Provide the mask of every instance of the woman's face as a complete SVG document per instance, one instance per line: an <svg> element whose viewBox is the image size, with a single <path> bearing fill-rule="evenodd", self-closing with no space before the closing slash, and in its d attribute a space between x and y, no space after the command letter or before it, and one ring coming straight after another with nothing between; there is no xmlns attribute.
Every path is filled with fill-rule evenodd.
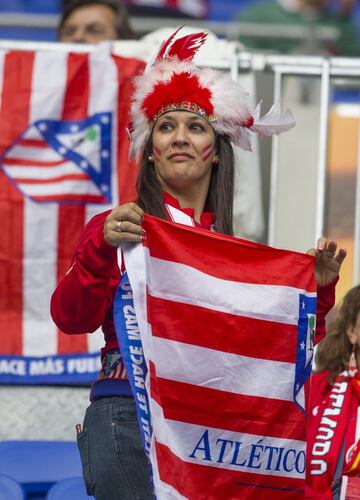
<svg viewBox="0 0 360 500"><path fill-rule="evenodd" d="M216 157L215 140L215 134L210 124L204 119L193 113L185 111L173 111L164 114L158 119L154 127L152 135L154 167L162 189L171 193L189 188L209 186L213 161Z"/></svg>

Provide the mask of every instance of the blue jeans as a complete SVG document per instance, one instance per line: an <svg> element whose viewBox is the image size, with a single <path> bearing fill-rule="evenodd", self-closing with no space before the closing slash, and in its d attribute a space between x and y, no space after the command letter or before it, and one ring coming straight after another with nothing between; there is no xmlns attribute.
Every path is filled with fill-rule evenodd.
<svg viewBox="0 0 360 500"><path fill-rule="evenodd" d="M107 397L93 401L87 409L84 420L83 429L77 438L82 463L84 479L88 495L95 495L96 500L153 500L152 486L149 477L149 469L147 460L143 451L137 420L134 400L130 397Z"/></svg>

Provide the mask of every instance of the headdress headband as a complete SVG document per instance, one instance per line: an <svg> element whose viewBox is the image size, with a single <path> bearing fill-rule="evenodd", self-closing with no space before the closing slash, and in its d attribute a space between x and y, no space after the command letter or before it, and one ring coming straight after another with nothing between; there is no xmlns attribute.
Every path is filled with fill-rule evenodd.
<svg viewBox="0 0 360 500"><path fill-rule="evenodd" d="M260 118L260 103L253 113L250 110L247 94L238 83L233 81L229 74L209 68L198 68L192 61L195 54L205 41L208 34L202 32L175 39L180 28L163 43L153 65L135 80L135 91L131 109L132 123L130 155L139 158L142 151L150 135L153 125L159 116L168 111L181 110L191 111L201 116L209 121L217 134L229 136L231 142L245 150L251 150L250 136L249 131L265 136L279 134L292 128L295 123L290 110L281 113L279 105L274 105L264 117Z"/></svg>

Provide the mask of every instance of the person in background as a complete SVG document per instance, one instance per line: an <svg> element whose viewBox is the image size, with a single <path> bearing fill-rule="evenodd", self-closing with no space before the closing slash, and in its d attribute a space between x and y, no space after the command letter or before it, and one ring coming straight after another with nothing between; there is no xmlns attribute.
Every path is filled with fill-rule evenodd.
<svg viewBox="0 0 360 500"><path fill-rule="evenodd" d="M356 286L346 294L336 317L329 327L325 338L319 343L315 358L316 371L311 377L310 388L310 402L308 428L307 473L306 477L307 491L305 498L313 498L335 500L339 499L341 484L344 475L346 483L348 476L360 476L360 420L359 416L360 402L360 374L358 369L360 361L360 286ZM356 484L360 487L360 477Z"/></svg>
<svg viewBox="0 0 360 500"><path fill-rule="evenodd" d="M58 37L59 41L67 43L78 43L91 44L106 40L134 39L135 35L131 27L126 6L124 0L74 0L66 3L58 28Z"/></svg>
<svg viewBox="0 0 360 500"><path fill-rule="evenodd" d="M303 39L298 39L272 36L260 37L252 37L242 36L240 26L240 40L247 48L268 50L283 53L314 53L327 55L356 57L360 56L360 42L355 25L352 20L351 14L356 0L343 0L335 11L330 9L329 0L262 0L240 11L238 21L245 23L263 24L288 27L303 27L307 31ZM320 27L338 29L338 39L322 41L317 39L313 30Z"/></svg>

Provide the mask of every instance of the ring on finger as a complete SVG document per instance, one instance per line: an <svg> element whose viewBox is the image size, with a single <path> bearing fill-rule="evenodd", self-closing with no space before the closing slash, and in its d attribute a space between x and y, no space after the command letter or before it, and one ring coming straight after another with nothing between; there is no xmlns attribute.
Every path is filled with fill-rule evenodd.
<svg viewBox="0 0 360 500"><path fill-rule="evenodd" d="M121 226L123 221L121 220L117 220L115 224L115 230L118 232L122 232L122 230Z"/></svg>

